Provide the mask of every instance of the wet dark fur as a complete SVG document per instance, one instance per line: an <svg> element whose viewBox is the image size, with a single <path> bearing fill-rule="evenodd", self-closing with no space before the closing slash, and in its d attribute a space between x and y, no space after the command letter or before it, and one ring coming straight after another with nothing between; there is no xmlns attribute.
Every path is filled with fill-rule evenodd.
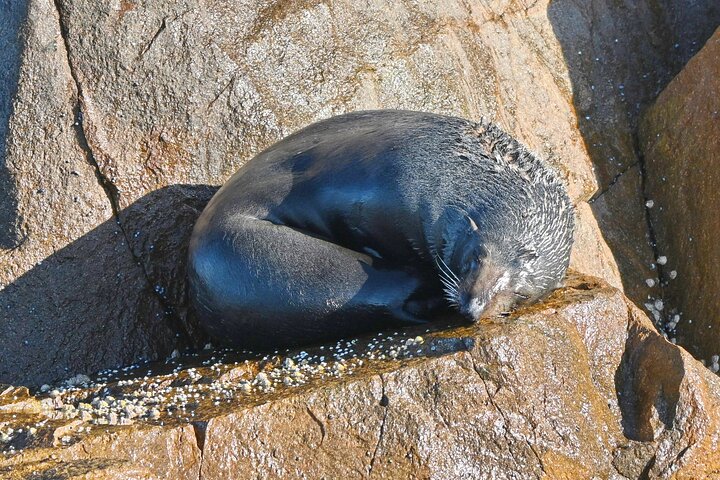
<svg viewBox="0 0 720 480"><path fill-rule="evenodd" d="M448 308L456 308L471 320L509 310L519 303L532 302L558 286L566 271L572 239L573 211L563 185L554 172L505 133L487 122L475 123L463 119L418 112L385 110L353 113L318 122L278 142L247 163L215 194L196 224L190 244L189 275L191 298L202 325L218 339L243 347L269 347L294 345L351 335L393 325L425 322Z"/></svg>

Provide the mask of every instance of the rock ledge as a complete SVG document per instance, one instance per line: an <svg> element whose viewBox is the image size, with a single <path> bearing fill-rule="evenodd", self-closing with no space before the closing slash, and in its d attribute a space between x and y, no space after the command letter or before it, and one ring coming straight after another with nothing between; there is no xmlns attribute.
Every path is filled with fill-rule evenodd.
<svg viewBox="0 0 720 480"><path fill-rule="evenodd" d="M93 381L77 376L70 383L85 382L85 387L67 385L33 397L23 388L8 387L0 398L0 438L6 454L0 462L0 473L10 478L239 478L252 471L260 478L435 478L560 478L598 476L602 478L667 478L706 478L720 468L716 452L720 436L720 380L681 349L657 334L650 321L617 290L591 278L577 276L544 303L503 319L433 331L401 331L255 359L226 351L171 358L164 363L102 372Z"/></svg>

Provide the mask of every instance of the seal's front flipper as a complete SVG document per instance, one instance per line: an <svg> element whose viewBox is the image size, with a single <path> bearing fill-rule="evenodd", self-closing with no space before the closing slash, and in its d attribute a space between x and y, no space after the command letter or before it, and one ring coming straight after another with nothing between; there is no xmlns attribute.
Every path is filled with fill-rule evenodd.
<svg viewBox="0 0 720 480"><path fill-rule="evenodd" d="M356 311L367 311L369 315L373 315L386 318L385 328L400 325L415 325L427 323L431 318L430 312L427 308L429 300L424 298L425 285L421 277L407 271L366 264L362 267L367 275L367 279L349 306Z"/></svg>
<svg viewBox="0 0 720 480"><path fill-rule="evenodd" d="M410 314L413 318L424 318L430 320L437 314L448 310L448 305L446 300L441 296L433 296L429 297L422 297L408 300L405 304L404 310Z"/></svg>
<svg viewBox="0 0 720 480"><path fill-rule="evenodd" d="M248 216L239 216L222 235L207 235L193 239L190 248L192 294L204 326L218 340L244 348L264 348L307 344L390 328L399 324L418 323L424 321L405 310L405 304L422 288L422 281L411 273L374 266L372 258L365 254L350 250L292 228Z"/></svg>

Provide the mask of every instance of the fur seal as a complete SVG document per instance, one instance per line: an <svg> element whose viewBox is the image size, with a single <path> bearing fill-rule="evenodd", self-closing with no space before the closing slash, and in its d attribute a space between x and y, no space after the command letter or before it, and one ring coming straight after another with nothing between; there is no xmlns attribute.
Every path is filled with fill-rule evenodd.
<svg viewBox="0 0 720 480"><path fill-rule="evenodd" d="M201 325L215 338L242 348L267 348L305 344L394 326L425 322L453 308L471 320L505 312L518 305L535 301L559 285L568 266L573 230L573 207L557 174L503 131L485 120L478 123L454 117L412 111L384 110L349 113L315 123L270 146L239 169L209 202L194 227L189 248L189 295Z"/></svg>

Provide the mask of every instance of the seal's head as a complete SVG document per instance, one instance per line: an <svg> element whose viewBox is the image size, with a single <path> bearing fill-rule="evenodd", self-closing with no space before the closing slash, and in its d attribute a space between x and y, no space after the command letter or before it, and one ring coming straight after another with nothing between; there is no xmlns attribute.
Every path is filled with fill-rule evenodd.
<svg viewBox="0 0 720 480"><path fill-rule="evenodd" d="M519 305L531 302L542 296L545 292L543 288L526 281L529 266L534 260L529 252L519 251L517 256L513 259L502 258L496 249L489 245L479 249L469 258L463 264L457 291L458 307L461 313L473 321L477 321L483 316L490 316L506 314Z"/></svg>
<svg viewBox="0 0 720 480"><path fill-rule="evenodd" d="M470 227L459 243L455 245L454 254L446 261L439 258L438 262L441 281L445 286L446 298L468 319L476 321L483 317L505 315L518 306L535 302L560 285L569 261L569 246L545 242L538 246L531 243L526 236L491 238L482 235L474 221L467 217Z"/></svg>
<svg viewBox="0 0 720 480"><path fill-rule="evenodd" d="M458 157L481 182L474 184L460 182L461 193L457 193L436 224L433 237L440 275L448 301L456 306L465 316L474 321L482 317L506 313L521 304L528 304L541 298L560 285L568 266L573 237L574 221L573 208L560 175L499 128L483 120L475 129L477 142L475 150L468 148L458 153Z"/></svg>

